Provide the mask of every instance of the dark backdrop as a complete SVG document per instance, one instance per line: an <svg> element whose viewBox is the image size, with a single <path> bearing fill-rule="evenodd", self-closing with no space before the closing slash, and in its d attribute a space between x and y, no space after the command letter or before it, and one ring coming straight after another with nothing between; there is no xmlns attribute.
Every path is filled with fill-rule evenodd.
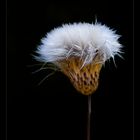
<svg viewBox="0 0 140 140"><path fill-rule="evenodd" d="M26 0L8 0L7 3L7 136L8 140L36 139L41 140L86 140L86 123L87 101L87 97L80 94L75 90L67 78L62 73L57 72L46 80L38 87L38 84L46 75L53 71L41 71L35 74L31 73L40 67L35 65L32 68L31 65L37 64L30 54L33 54L42 37L53 28L59 26L64 23L83 22L87 22L91 23L95 21L95 17L97 17L98 21L109 26L110 27L117 30L117 33L121 35L120 42L124 46L123 51L126 53L123 55L124 61L116 56L116 61L117 69L114 65L113 62L109 63L102 69L100 77L100 84L98 89L92 97L92 108L91 133L92 140L125 140L132 140L132 132L133 128L132 122L133 112L133 90L132 88L133 80L132 74L133 64L133 4L132 0L127 1L117 0L99 0L63 1L45 0L47 1L36 0L32 1Z"/></svg>

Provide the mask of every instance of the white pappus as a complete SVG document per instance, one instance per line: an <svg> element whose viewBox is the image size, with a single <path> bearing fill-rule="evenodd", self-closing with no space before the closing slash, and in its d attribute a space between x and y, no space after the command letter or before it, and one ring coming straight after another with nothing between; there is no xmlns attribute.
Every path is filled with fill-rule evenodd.
<svg viewBox="0 0 140 140"><path fill-rule="evenodd" d="M122 46L119 42L118 40L120 36L115 33L115 31L114 31L105 25L104 25L97 23L93 24L85 23L75 23L71 24L65 24L60 27L54 29L48 33L47 34L41 41L41 45L38 46L37 51L36 51L38 55L35 57L38 61L47 63L48 62L55 63L60 60L67 59L70 57L77 57L83 60L83 65L85 65L91 63L97 54L101 57L100 58L99 62L103 63L107 60L114 57L116 55L120 56Z"/></svg>

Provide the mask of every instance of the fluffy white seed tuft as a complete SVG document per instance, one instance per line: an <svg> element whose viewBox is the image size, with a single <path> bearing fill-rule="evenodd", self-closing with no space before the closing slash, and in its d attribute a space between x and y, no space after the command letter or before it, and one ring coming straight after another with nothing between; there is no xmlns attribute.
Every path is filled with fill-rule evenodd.
<svg viewBox="0 0 140 140"><path fill-rule="evenodd" d="M116 55L120 55L122 46L118 41L118 40L120 36L115 33L116 32L112 30L108 27L104 25L102 25L98 23L94 24L84 23L76 23L72 24L66 24L54 29L50 32L42 39L41 44L36 51L38 55L36 58L38 61L55 63L60 60L67 59L70 57L77 57L83 60L84 65L88 64L93 62L94 58L98 55L100 56L100 62L104 63L104 62L112 57L114 59L115 54Z"/></svg>

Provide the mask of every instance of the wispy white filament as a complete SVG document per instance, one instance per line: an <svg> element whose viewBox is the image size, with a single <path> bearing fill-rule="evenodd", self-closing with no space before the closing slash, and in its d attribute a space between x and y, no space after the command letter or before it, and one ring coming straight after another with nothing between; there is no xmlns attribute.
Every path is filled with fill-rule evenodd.
<svg viewBox="0 0 140 140"><path fill-rule="evenodd" d="M54 63L60 60L67 59L70 57L77 57L84 60L83 61L84 65L91 63L97 54L99 55L101 60L100 61L104 62L112 57L114 59L115 54L116 55L120 55L121 50L122 46L118 41L119 37L115 32L108 27L104 25L102 25L98 23L94 24L84 23L75 23L73 24L66 24L54 29L50 32L42 39L41 44L38 48L37 50L38 56L35 58L39 61L44 62L50 62Z"/></svg>

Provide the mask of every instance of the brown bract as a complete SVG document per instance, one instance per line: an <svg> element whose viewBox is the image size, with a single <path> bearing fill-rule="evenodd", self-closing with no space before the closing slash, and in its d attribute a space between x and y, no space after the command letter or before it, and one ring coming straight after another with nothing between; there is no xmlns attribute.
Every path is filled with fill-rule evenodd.
<svg viewBox="0 0 140 140"><path fill-rule="evenodd" d="M69 78L73 85L77 90L78 91L84 95L89 95L94 93L98 87L99 76L102 65L102 63L96 63L96 61L93 61L93 63L88 64L84 66L82 66L83 62L80 58L76 57L73 57L57 62L59 67L64 74Z"/></svg>

